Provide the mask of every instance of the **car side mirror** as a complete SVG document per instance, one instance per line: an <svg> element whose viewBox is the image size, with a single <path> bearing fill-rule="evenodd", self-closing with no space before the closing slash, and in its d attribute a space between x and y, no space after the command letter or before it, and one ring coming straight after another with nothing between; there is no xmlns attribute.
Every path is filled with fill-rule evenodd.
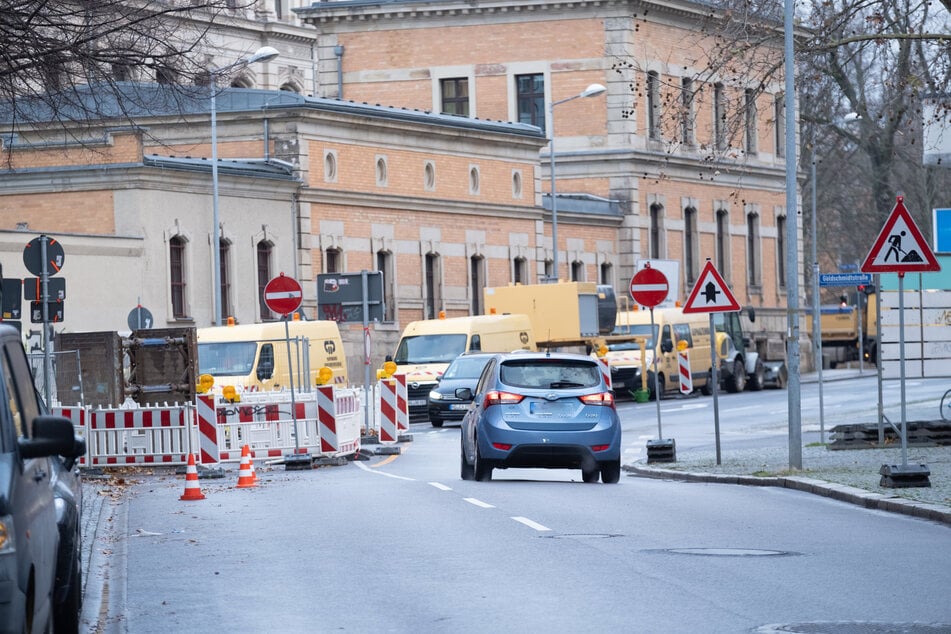
<svg viewBox="0 0 951 634"><path fill-rule="evenodd" d="M754 308L751 306L747 308L748 317L751 323L755 322L755 312Z"/></svg>
<svg viewBox="0 0 951 634"><path fill-rule="evenodd" d="M85 452L85 442L77 443L73 423L65 417L48 415L41 415L34 419L32 425L32 438L22 437L18 439L19 452L22 458L35 458L59 455L66 457L75 457Z"/></svg>
<svg viewBox="0 0 951 634"><path fill-rule="evenodd" d="M666 338L661 341L661 350L665 353L669 353L673 351L673 344L672 339Z"/></svg>
<svg viewBox="0 0 951 634"><path fill-rule="evenodd" d="M473 394L471 388L465 387L456 389L454 394L456 399L463 400L473 400Z"/></svg>

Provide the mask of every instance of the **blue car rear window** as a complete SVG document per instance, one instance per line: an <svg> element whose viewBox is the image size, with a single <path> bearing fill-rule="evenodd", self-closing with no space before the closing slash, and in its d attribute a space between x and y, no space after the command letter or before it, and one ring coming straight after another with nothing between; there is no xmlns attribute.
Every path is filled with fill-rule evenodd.
<svg viewBox="0 0 951 634"><path fill-rule="evenodd" d="M601 374L599 368L592 362L557 359L532 359L530 360L513 360L504 362L500 368L500 379L502 383L515 387L546 389L571 389L595 387L601 384Z"/></svg>

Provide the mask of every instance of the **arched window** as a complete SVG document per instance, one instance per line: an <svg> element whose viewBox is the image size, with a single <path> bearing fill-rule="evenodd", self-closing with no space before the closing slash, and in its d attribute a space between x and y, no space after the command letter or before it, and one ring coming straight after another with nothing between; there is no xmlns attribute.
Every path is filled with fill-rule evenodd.
<svg viewBox="0 0 951 634"><path fill-rule="evenodd" d="M259 309L261 320L269 320L274 319L274 315L267 306L264 300L264 291L265 287L272 277L272 245L268 242L261 240L256 247L257 274Z"/></svg>

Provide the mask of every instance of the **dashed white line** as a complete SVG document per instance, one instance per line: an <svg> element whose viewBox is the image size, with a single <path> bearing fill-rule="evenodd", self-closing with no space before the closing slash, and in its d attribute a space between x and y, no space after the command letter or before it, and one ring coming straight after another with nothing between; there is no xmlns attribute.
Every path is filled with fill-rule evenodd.
<svg viewBox="0 0 951 634"><path fill-rule="evenodd" d="M519 516L514 516L510 518L529 527L537 531L543 532L547 531L551 531L551 529L545 526L531 520L527 518Z"/></svg>
<svg viewBox="0 0 951 634"><path fill-rule="evenodd" d="M450 491L453 489L452 488L446 485L442 484L438 482L431 482L427 483L434 487L443 491Z"/></svg>
<svg viewBox="0 0 951 634"><path fill-rule="evenodd" d="M482 501L475 498L462 498L467 502L476 506L483 508L495 508L495 506Z"/></svg>

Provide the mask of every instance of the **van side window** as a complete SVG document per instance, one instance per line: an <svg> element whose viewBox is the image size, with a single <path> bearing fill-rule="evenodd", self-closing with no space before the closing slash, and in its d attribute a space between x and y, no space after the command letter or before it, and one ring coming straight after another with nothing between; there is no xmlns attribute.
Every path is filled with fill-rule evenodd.
<svg viewBox="0 0 951 634"><path fill-rule="evenodd" d="M661 336L661 351L666 353L667 352L671 352L673 349L673 341L671 335L671 329L669 325L664 325Z"/></svg>
<svg viewBox="0 0 951 634"><path fill-rule="evenodd" d="M481 340L480 335L476 334L472 336L470 342L469 351L481 351Z"/></svg>
<svg viewBox="0 0 951 634"><path fill-rule="evenodd" d="M263 381L272 377L274 370L274 355L273 344L266 343L261 346L256 374L258 379Z"/></svg>
<svg viewBox="0 0 951 634"><path fill-rule="evenodd" d="M683 340L687 340L688 349L693 347L692 337L689 325L687 324L676 324L673 326L675 337L674 345L676 346L679 341Z"/></svg>

